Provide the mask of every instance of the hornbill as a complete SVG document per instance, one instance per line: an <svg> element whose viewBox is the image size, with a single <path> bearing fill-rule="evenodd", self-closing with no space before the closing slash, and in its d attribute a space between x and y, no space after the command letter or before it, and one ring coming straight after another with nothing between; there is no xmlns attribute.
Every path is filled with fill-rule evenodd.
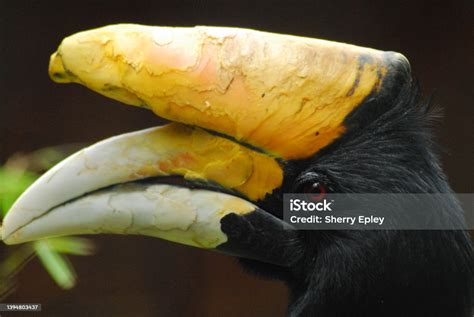
<svg viewBox="0 0 474 317"><path fill-rule="evenodd" d="M147 235L235 256L248 272L282 281L290 288L288 314L292 316L472 316L473 290L473 248L466 230L298 230L282 220L282 198L284 193L451 193L450 188L435 153L430 123L437 110L421 100L407 60L400 54L322 40L233 28L209 27L181 28L155 27L124 24L86 31L65 38L50 60L49 72L53 81L79 83L101 94L127 104L146 108L173 123L111 138L77 152L47 172L18 199L3 221L2 238L8 245L60 235L108 233ZM453 197L439 207L439 214L453 223L463 224L462 209Z"/></svg>

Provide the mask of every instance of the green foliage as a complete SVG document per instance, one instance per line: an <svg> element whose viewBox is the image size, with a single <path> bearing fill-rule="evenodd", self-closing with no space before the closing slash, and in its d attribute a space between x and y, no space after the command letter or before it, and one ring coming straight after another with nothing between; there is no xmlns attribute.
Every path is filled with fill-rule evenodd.
<svg viewBox="0 0 474 317"><path fill-rule="evenodd" d="M66 257L62 255L58 252L54 250L48 242L48 240L43 241L37 241L33 243L36 253L41 261L43 265L50 275L55 281L59 286L65 289L70 289L75 285L76 277L75 271Z"/></svg>
<svg viewBox="0 0 474 317"><path fill-rule="evenodd" d="M38 175L34 173L21 170L11 169L0 167L0 211L3 217L14 202L26 188L34 182L38 177Z"/></svg>
<svg viewBox="0 0 474 317"><path fill-rule="evenodd" d="M94 248L92 242L84 238L70 237L55 238L37 241L17 246L8 247L7 257L0 260L0 298L7 296L14 290L16 284L15 279L16 274L32 259L37 256L44 267L54 281L63 289L71 289L76 283L77 276L74 269L65 254L76 255L92 255ZM2 219L5 216L12 205L17 198L39 177L39 173L31 172L21 168L3 167L0 166L0 215ZM34 161L37 167L39 163L44 170L66 156L63 152L54 150L56 148L49 148L39 151L33 155ZM14 166L18 165L22 166L22 164L9 164Z"/></svg>

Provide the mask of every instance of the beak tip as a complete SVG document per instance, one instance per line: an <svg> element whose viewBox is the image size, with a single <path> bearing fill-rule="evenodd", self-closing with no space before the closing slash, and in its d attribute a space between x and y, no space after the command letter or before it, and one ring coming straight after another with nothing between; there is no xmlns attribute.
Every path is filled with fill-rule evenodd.
<svg viewBox="0 0 474 317"><path fill-rule="evenodd" d="M4 222L0 228L1 233L1 237L0 239L6 244L13 244L15 243L12 238L12 233L11 226L6 226Z"/></svg>
<svg viewBox="0 0 474 317"><path fill-rule="evenodd" d="M68 73L64 67L61 56L57 50L56 52L51 55L49 65L48 72L51 79L52 80L57 83L68 83L73 82L73 79L70 73Z"/></svg>
<svg viewBox="0 0 474 317"><path fill-rule="evenodd" d="M12 245L19 244L31 241L30 239L26 239L21 230L10 230L6 231L4 226L2 226L1 231L1 239L5 245Z"/></svg>
<svg viewBox="0 0 474 317"><path fill-rule="evenodd" d="M9 245L13 244L17 244L21 243L26 242L22 237L22 233L20 229L24 226L24 220L22 213L16 212L16 208L12 207L7 214L4 219L0 229L1 233L1 239L4 243Z"/></svg>
<svg viewBox="0 0 474 317"><path fill-rule="evenodd" d="M14 243L11 238L12 238L11 235L12 237L11 233L5 230L5 226L3 224L1 228L0 226L1 235L1 239L5 244L9 245Z"/></svg>

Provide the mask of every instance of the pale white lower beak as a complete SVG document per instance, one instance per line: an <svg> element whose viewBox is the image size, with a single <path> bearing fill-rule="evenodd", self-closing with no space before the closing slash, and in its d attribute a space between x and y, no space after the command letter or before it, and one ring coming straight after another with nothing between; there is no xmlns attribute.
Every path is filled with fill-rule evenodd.
<svg viewBox="0 0 474 317"><path fill-rule="evenodd" d="M52 209L41 216L24 225L17 228L13 233L6 237L5 243L17 243L57 236L69 235L107 233L120 234L136 234L156 237L183 244L204 248L213 248L227 241L227 237L220 229L220 219L230 213L243 214L255 210L255 206L247 201L227 194L214 192L206 190L193 190L177 186L163 185L127 184L96 192ZM10 229L11 223L6 221L5 225Z"/></svg>

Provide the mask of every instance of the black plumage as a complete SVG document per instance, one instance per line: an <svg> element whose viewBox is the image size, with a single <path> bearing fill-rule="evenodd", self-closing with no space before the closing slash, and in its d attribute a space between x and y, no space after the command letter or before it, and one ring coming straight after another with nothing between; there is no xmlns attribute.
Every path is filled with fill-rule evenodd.
<svg viewBox="0 0 474 317"><path fill-rule="evenodd" d="M472 316L474 263L473 247L468 233L462 230L442 231L291 231L273 227L265 228L266 222L253 215L242 217L230 215L222 219L223 229L229 236L230 242L239 241L248 247L257 248L274 262L286 262L285 267L246 259L238 259L246 270L264 277L278 279L288 285L290 296L288 314L292 316ZM261 208L282 218L282 193L302 192L307 184L322 183L331 193L452 193L437 156L432 129L440 111L430 103L420 101L417 85L403 75L393 79L390 89L379 94L377 98L369 98L346 119L347 133L311 158L303 161L293 161L286 164L285 184L279 191L260 204ZM454 223L463 224L462 210L454 197L438 206L440 215ZM259 240L245 233L258 231Z"/></svg>

